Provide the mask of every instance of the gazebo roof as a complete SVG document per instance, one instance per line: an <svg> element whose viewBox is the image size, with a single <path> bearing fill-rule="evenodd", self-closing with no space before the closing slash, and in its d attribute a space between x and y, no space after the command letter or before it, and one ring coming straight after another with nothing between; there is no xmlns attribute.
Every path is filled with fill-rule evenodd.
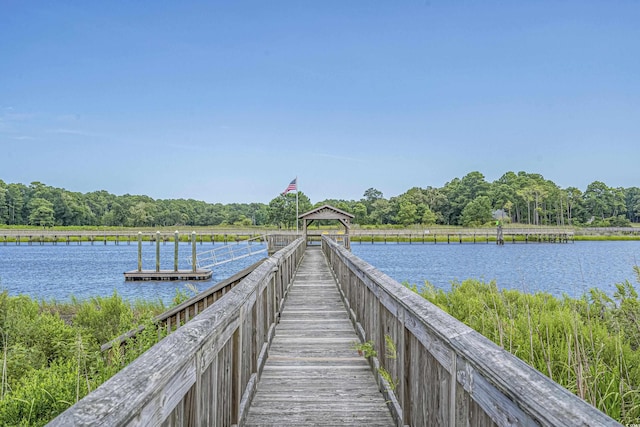
<svg viewBox="0 0 640 427"><path fill-rule="evenodd" d="M299 219L318 220L323 219L344 220L348 222L355 217L354 215L329 205L326 204L317 208L302 214L298 217Z"/></svg>

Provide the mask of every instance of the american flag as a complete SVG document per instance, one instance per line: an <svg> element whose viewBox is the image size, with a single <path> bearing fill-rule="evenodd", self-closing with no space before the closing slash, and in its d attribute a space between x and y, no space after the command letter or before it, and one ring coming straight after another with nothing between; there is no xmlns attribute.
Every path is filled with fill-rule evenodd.
<svg viewBox="0 0 640 427"><path fill-rule="evenodd" d="M292 180L288 186L282 193L282 195L284 195L290 191L297 191L297 178L296 178Z"/></svg>

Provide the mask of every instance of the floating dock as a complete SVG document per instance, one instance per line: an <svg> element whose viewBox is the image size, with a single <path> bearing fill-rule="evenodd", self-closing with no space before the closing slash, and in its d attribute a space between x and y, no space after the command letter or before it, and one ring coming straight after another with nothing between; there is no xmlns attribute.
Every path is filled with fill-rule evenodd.
<svg viewBox="0 0 640 427"><path fill-rule="evenodd" d="M174 241L175 245L174 254L174 268L171 270L162 270L160 267L160 232L158 231L156 235L156 268L153 270L146 270L142 269L142 234L138 232L138 268L135 270L124 272L125 281L199 281L211 279L213 272L211 269L206 269L198 267L196 261L196 233L192 232L191 236L192 256L192 268L188 270L180 270L178 266L178 256L179 232L176 230Z"/></svg>
<svg viewBox="0 0 640 427"><path fill-rule="evenodd" d="M246 241L246 245L230 245L200 253L196 253L196 232L191 233L191 256L189 260L192 268L187 270L180 270L178 261L179 251L179 232L175 231L174 242L174 268L170 270L160 268L160 246L161 236L159 230L155 237L156 247L156 268L152 270L142 270L142 234L138 232L138 269L123 273L126 281L200 281L212 279L213 267L260 253L268 253L268 244L267 235L252 238Z"/></svg>
<svg viewBox="0 0 640 427"><path fill-rule="evenodd" d="M198 281L211 279L213 271L209 270L198 270L194 271L190 270L181 270L177 271L171 270L162 270L158 271L154 270L132 270L134 271L125 272L124 275L126 281Z"/></svg>

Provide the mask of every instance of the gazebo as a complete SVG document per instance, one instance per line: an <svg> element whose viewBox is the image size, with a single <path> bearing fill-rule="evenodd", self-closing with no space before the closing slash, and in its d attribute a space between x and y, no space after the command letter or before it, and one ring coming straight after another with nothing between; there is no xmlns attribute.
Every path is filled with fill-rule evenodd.
<svg viewBox="0 0 640 427"><path fill-rule="evenodd" d="M344 244L345 248L350 249L350 241L349 234L351 221L355 216L351 214L329 205L324 205L300 215L298 217L302 222L305 239L308 243L308 226L315 220L337 220L345 227L344 236Z"/></svg>

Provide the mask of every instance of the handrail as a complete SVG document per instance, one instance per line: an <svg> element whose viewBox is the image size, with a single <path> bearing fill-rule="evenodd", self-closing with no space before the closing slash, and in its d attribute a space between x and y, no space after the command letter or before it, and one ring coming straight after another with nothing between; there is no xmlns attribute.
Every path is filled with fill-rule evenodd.
<svg viewBox="0 0 640 427"><path fill-rule="evenodd" d="M474 235L496 234L496 227L471 228L451 227L435 227L431 228L426 225L424 228L382 229L353 229L349 232L351 236L394 236L392 235L406 236L410 235L415 236L426 234L427 235L461 235L470 236ZM571 228L545 227L546 226L530 227L524 226L518 227L506 226L502 228L504 234L512 235L539 234L564 234L573 235L575 231Z"/></svg>
<svg viewBox="0 0 640 427"><path fill-rule="evenodd" d="M300 238L265 261L223 298L217 301L184 326L165 338L99 387L53 420L49 426L88 425L223 425L242 424L263 366L287 292L305 249L304 240Z"/></svg>
<svg viewBox="0 0 640 427"><path fill-rule="evenodd" d="M250 256L268 251L268 243L266 235L261 235L247 240L242 244L220 246L213 249L196 253L196 261L197 269L213 269L213 267ZM191 255L187 258L190 265L193 261Z"/></svg>
<svg viewBox="0 0 640 427"><path fill-rule="evenodd" d="M378 356L371 360L377 372L387 372L386 376L378 375L379 383L386 393L398 425L492 425L595 426L621 426L617 422L472 329L327 238L323 238L322 247L329 264L335 275L348 310L362 341L373 341ZM391 341L395 351L390 354L386 341ZM397 382L394 392L387 379Z"/></svg>

